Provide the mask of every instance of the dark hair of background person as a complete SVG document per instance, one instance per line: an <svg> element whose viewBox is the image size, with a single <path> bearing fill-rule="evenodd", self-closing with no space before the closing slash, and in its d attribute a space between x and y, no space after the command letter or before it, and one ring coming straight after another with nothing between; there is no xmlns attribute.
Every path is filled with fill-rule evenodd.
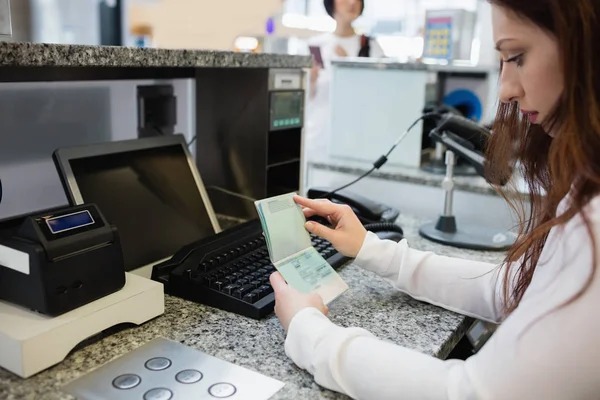
<svg viewBox="0 0 600 400"><path fill-rule="evenodd" d="M334 18L334 14L335 8L334 6L335 0L324 0L324 6L326 10L330 17ZM365 1L363 0L359 0L361 3L361 10L360 14L362 15L363 12L365 7Z"/></svg>

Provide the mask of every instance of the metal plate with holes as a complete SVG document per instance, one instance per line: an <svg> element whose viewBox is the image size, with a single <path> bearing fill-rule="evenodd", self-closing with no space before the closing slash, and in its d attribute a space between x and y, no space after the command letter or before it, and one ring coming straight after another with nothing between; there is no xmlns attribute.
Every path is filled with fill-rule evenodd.
<svg viewBox="0 0 600 400"><path fill-rule="evenodd" d="M137 399L154 400L187 399L201 400L228 399L246 399L265 400L270 398L284 386L282 382L216 358L176 342L159 338L140 347L71 382L64 387L64 391L82 400L98 400L102 399L121 400Z"/></svg>

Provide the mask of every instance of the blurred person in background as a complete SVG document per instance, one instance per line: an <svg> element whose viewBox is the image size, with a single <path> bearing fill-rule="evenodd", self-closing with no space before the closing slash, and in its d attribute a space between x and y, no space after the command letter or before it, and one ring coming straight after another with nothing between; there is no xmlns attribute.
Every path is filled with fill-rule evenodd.
<svg viewBox="0 0 600 400"><path fill-rule="evenodd" d="M319 156L325 155L327 150L330 112L329 105L329 87L331 79L331 60L346 57L367 57L380 58L384 56L383 50L375 40L364 35L357 34L352 24L362 15L365 5L364 0L324 0L324 6L328 14L335 20L337 25L334 32L322 34L308 40L308 46L319 48L323 63L321 64L314 60L310 76L310 98L307 110L306 132L308 155Z"/></svg>

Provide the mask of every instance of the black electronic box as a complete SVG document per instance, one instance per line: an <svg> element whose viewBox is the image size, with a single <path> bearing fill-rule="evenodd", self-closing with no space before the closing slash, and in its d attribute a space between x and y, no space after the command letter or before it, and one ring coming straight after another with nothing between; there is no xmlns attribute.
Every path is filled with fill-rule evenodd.
<svg viewBox="0 0 600 400"><path fill-rule="evenodd" d="M123 257L117 229L107 222L95 204L84 204L25 216L11 222L1 223L0 242L0 299L51 316L56 316L75 309L120 290L125 284L125 271Z"/></svg>

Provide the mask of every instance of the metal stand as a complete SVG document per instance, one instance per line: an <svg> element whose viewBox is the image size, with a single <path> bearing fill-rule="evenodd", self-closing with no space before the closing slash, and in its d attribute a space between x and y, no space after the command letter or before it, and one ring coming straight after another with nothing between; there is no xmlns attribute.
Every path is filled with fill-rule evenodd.
<svg viewBox="0 0 600 400"><path fill-rule="evenodd" d="M421 236L437 243L465 249L491 251L503 251L508 249L514 242L516 238L516 234L509 232L502 232L490 228L473 226L465 226L457 227L456 218L453 214L454 170L455 170L456 158L455 153L447 149L446 154L446 175L442 183L442 187L445 192L444 212L439 218L436 224L432 223L422 226L419 231Z"/></svg>
<svg viewBox="0 0 600 400"><path fill-rule="evenodd" d="M442 175L446 173L446 165L444 159L444 154L445 146L441 143L436 143L435 152L435 157L431 159L428 163L426 163L421 166L421 170L434 174L438 175ZM477 172L472 166L468 165L455 165L454 170L454 176L476 176Z"/></svg>

